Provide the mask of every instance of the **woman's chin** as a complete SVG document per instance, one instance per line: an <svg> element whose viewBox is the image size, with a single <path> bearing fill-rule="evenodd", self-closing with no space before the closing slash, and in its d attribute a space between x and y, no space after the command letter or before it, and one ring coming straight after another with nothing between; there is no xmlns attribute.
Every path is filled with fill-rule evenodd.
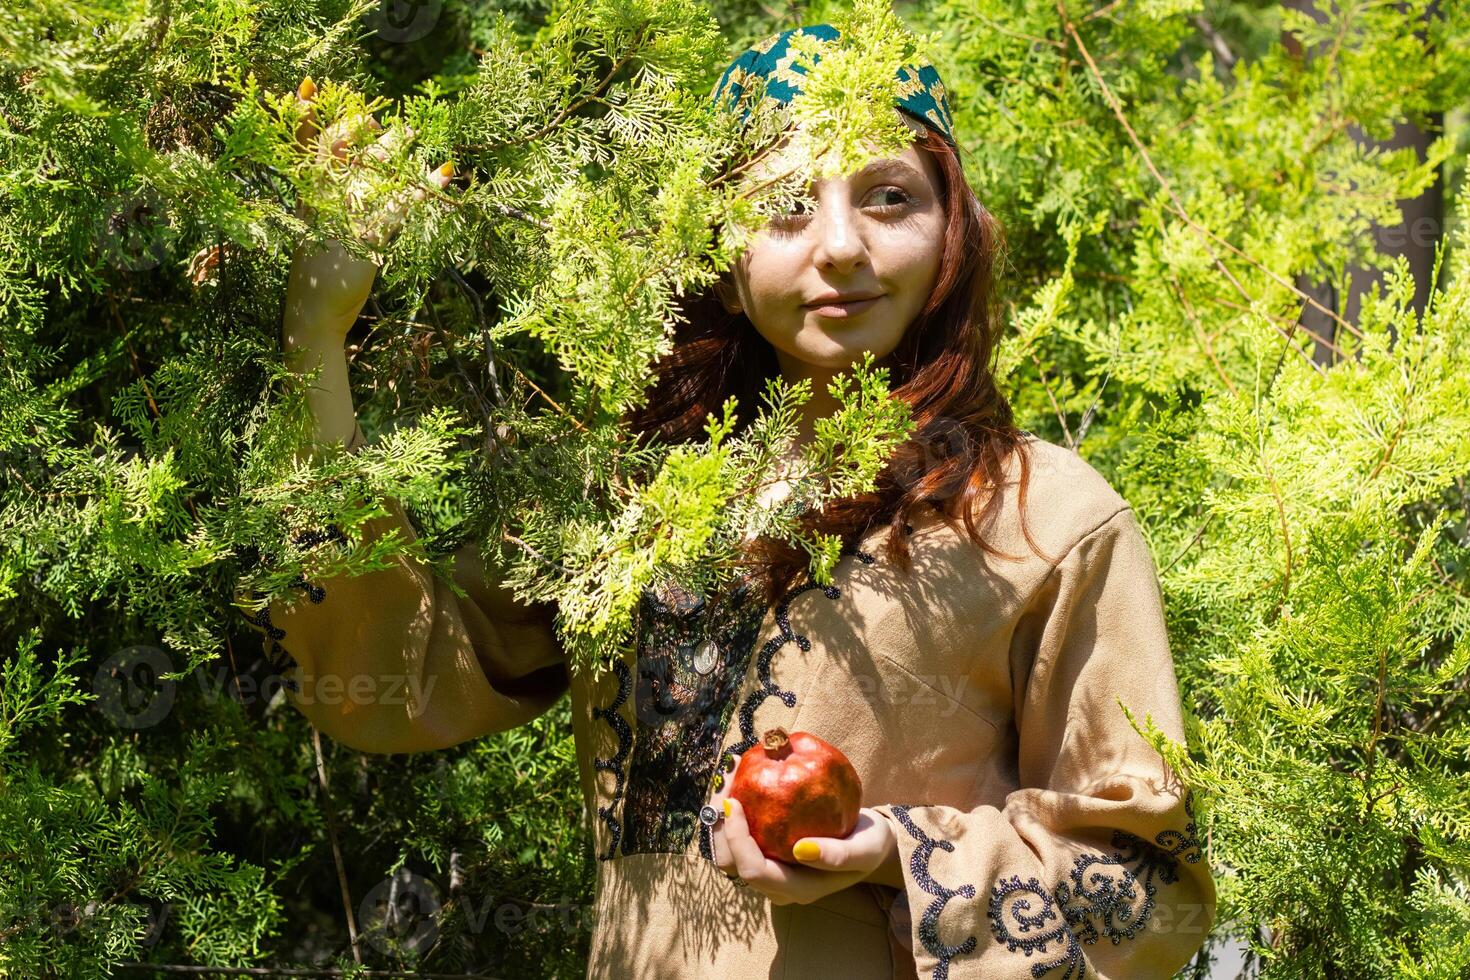
<svg viewBox="0 0 1470 980"><path fill-rule="evenodd" d="M864 318L852 318L851 322L825 320L817 323L805 322L796 335L787 334L779 344L765 337L776 348L779 358L790 367L800 364L810 371L833 373L847 370L871 351L877 361L893 350L901 338L882 325L862 322Z"/></svg>
<svg viewBox="0 0 1470 980"><path fill-rule="evenodd" d="M828 369L845 369L863 358L866 353L873 352L876 361L890 352L901 338L892 336L885 330L865 329L855 324L852 330L845 330L841 328L823 330L823 339L811 345L812 349L803 351L800 356L808 363L822 366Z"/></svg>
<svg viewBox="0 0 1470 980"><path fill-rule="evenodd" d="M839 372L848 370L856 363L860 362L872 348L858 344L842 344L824 348L819 352L804 352L797 355L802 362L814 368L829 372ZM880 359L880 355L874 354L875 361Z"/></svg>

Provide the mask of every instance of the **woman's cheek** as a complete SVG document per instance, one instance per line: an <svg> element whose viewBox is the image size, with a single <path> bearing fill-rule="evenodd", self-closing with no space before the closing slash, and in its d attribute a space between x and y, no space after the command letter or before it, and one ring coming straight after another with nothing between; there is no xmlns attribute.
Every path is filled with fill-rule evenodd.
<svg viewBox="0 0 1470 980"><path fill-rule="evenodd" d="M801 308L801 297L790 290L792 283L797 280L800 258L793 250L781 250L764 253L759 264L754 263L749 267L748 282L755 316L774 327L803 319L804 312Z"/></svg>
<svg viewBox="0 0 1470 980"><path fill-rule="evenodd" d="M933 248L931 243L925 242L924 247L911 250L904 257L899 276L902 283L902 289L908 305L913 305L915 314L924 305L937 282L941 261L941 253Z"/></svg>

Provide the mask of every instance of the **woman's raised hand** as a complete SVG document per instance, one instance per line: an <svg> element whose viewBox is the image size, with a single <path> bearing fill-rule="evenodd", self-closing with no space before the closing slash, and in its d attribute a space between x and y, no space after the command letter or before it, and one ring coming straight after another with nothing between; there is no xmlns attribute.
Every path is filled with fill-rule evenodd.
<svg viewBox="0 0 1470 980"><path fill-rule="evenodd" d="M411 205L426 198L430 190L443 190L455 174L451 162L426 171L422 186L394 193L386 200L368 200L368 191L375 185L371 175L372 163L384 163L415 135L407 126L393 125L386 130L371 115L361 114L332 123L325 130L319 129L314 101L318 89L309 77L298 88L297 97L307 108L296 134L299 141L316 155L317 161L338 179L353 235L377 249L384 247L398 231ZM304 243L294 252L287 294L288 318L307 323L337 340L344 339L367 299L378 268L377 262L354 256L334 239L317 248ZM312 220L310 209L298 203L297 218Z"/></svg>

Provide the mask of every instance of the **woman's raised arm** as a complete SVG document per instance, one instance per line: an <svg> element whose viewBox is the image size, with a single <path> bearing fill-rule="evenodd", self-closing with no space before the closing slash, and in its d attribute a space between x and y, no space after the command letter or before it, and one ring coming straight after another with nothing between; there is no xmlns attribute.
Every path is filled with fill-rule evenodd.
<svg viewBox="0 0 1470 980"><path fill-rule="evenodd" d="M274 601L251 621L264 635L267 653L275 663L289 664L288 688L292 702L321 730L355 749L382 753L432 750L528 722L551 707L569 687L565 657L552 627L553 607L524 605L486 575L474 545L468 545L454 555L452 579L468 598L462 599L424 563L404 553L388 568L353 577L294 583L301 592L292 602ZM293 256L281 329L288 367L301 374L322 368L307 397L315 423L314 441L302 451L315 454L324 443L339 442L354 452L363 442L349 389L344 340L366 300L377 271L375 263L353 257L337 241L315 249L302 245ZM409 542L416 534L398 502L389 500L389 515L369 521L363 531L368 542L395 531ZM381 241L396 228L398 215L371 223L366 236ZM340 160L351 137L328 131L321 143ZM453 171L446 165L426 177L443 188ZM324 529L323 540L341 536L335 529ZM300 95L309 100L314 90L307 82Z"/></svg>
<svg viewBox="0 0 1470 980"><path fill-rule="evenodd" d="M296 583L302 593L290 604L275 600L254 620L274 662L290 662L291 700L318 728L347 745L369 752L427 751L526 723L552 706L569 686L565 660L552 628L552 607L523 605L486 575L476 548L470 544L454 554L453 580L469 597L463 600L425 564L409 555L399 555L391 567L358 576ZM318 444L338 440L354 452L363 442L348 386L343 342L356 310L340 290L324 297L316 290L324 282L355 284L365 298L373 266L347 256L339 247L311 255L299 253L293 263L283 331L289 364L298 372L324 368L308 396ZM389 515L369 521L363 531L368 542L395 531L407 542L416 534L398 502L389 500Z"/></svg>

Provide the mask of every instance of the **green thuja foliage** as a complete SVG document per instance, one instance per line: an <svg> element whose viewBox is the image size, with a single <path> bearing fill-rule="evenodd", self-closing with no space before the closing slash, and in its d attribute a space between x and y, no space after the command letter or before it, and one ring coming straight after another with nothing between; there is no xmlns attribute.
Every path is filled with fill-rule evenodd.
<svg viewBox="0 0 1470 980"><path fill-rule="evenodd" d="M691 445L635 445L619 418L640 402L686 296L711 284L765 217L802 195L810 176L846 171L904 139L887 104L893 68L923 49L948 81L968 176L1008 233L1002 298L1007 334L996 370L1023 426L1084 453L1135 506L1158 561L1188 722L1188 745L1171 745L1133 718L1197 788L1195 810L1222 888L1217 944L1244 943L1269 976L1461 976L1470 964L1470 851L1466 473L1470 468L1465 242L1434 228L1443 253L1429 307L1416 310L1408 271L1372 250L1371 225L1395 221L1395 203L1463 170L1464 139L1433 129L1467 102L1470 14L1463 3L1346 3L1313 16L1256 3L943 1L901 5L911 35L884 4L611 1L489 4L36 1L0 12L0 903L0 974L141 976L118 964L379 967L576 977L584 970L593 884L566 701L532 725L440 753L375 759L320 739L287 703L246 617L298 581L368 571L407 551L438 564L456 547L477 545L524 599L556 600L560 635L579 670L624 647L639 590L666 575L705 589L724 580L741 537L759 531L798 539L824 581L839 542L800 536L793 507L767 512L752 491L772 475L809 389L772 382L761 405L727 404ZM302 239L330 237L383 263L372 303L349 339L355 398L368 446L303 460L309 382L284 368L278 337L289 255ZM865 491L911 423L870 360L834 386L840 404L795 468L798 505ZM779 115L744 128L708 107L708 90L729 56L768 32L824 19L843 27L790 114L802 127L778 155ZM299 146L297 83L311 75L322 125L372 116L414 134L349 181ZM390 242L358 241L356 219L414 188L446 158L461 177L414 208ZM1389 272L1350 323L1302 289L1367 264ZM415 540L364 540L360 528L392 498L405 504L423 533ZM1435 131L1426 158L1370 145L1406 121ZM751 181L749 158L782 161L785 180ZM331 523L347 532L345 550L300 533Z"/></svg>
<svg viewBox="0 0 1470 980"><path fill-rule="evenodd" d="M1442 112L1464 119L1470 14L1465 5L1347 3L1319 8L1320 16L1272 7L1221 3L1009 4L954 0L922 8L919 21L942 31L941 67L956 99L956 125L970 137L968 169L980 195L1009 229L1011 346L1000 366L1026 425L1085 454L1135 506L1158 562L1188 723L1189 746L1159 745L1197 788L1198 815L1221 886L1218 937L1251 944L1247 957L1272 977L1461 977L1470 966L1470 887L1467 672L1467 497L1470 427L1464 217L1418 230L1439 253L1428 309L1416 309L1406 263L1374 251L1373 223L1397 224L1397 203L1464 173L1464 135L1438 131ZM1347 294L1352 266L1385 269L1351 323L1302 287L1323 280ZM1406 122L1426 127L1433 138L1424 156L1374 145Z"/></svg>
<svg viewBox="0 0 1470 980"><path fill-rule="evenodd" d="M0 754L0 970L17 975L95 975L118 963L369 965L579 975L590 930L592 881L567 704L529 728L432 756L373 760L320 740L290 708L246 618L299 582L378 569L406 550L436 563L457 546L481 546L524 599L556 599L563 638L578 670L627 645L632 605L645 584L674 575L706 588L730 573L735 544L747 533L799 534L792 509L772 513L753 501L791 439L808 387L771 384L763 404L725 406L694 445L634 445L619 418L643 399L653 359L667 351L679 297L707 287L766 216L805 191L802 173L843 172L907 139L889 110L891 75L913 48L891 11L869 2L844 15L846 39L816 71L784 180L740 175L776 148L781 118L760 118L747 130L709 107L708 88L730 52L710 11L694 3L606 2L497 10L433 4L426 23L374 5L58 3L8 10L0 23L3 138L0 445L0 617L7 645ZM413 209L396 238L372 243L384 274L351 351L367 449L304 460L297 451L310 430L304 379L283 368L278 341L288 256L304 237L336 237L363 254L356 224L450 158L462 181ZM805 506L866 489L909 421L869 359L833 389L844 409L821 430L793 473ZM298 143L297 82L313 75L319 125L361 125L367 113L413 136L348 180ZM391 497L419 519L420 539L364 539L361 528ZM830 575L834 541L805 539L818 578ZM447 53L433 72L402 52L419 43ZM348 533L345 550L303 533L332 523Z"/></svg>

